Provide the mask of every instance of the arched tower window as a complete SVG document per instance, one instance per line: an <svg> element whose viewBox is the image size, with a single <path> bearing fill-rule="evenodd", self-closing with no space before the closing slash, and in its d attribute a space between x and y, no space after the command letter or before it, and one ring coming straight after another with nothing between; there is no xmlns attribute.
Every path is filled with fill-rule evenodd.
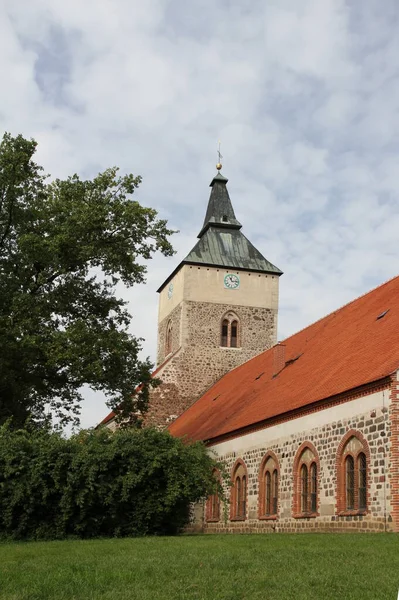
<svg viewBox="0 0 399 600"><path fill-rule="evenodd" d="M279 467L277 458L273 452L269 451L262 460L259 473L259 492L258 513L259 519L277 518L278 508Z"/></svg>
<svg viewBox="0 0 399 600"><path fill-rule="evenodd" d="M230 516L231 520L246 520L247 498L247 485L248 479L247 470L244 462L240 458L233 469L232 478L232 484L230 502Z"/></svg>
<svg viewBox="0 0 399 600"><path fill-rule="evenodd" d="M169 355L172 351L172 323L170 320L167 325L166 331L165 344L165 356Z"/></svg>
<svg viewBox="0 0 399 600"><path fill-rule="evenodd" d="M367 510L368 465L370 464L369 449L366 441L360 433L351 429L343 438L338 448L336 464L337 470L337 511L341 514L364 514Z"/></svg>
<svg viewBox="0 0 399 600"><path fill-rule="evenodd" d="M304 442L298 450L294 462L293 472L294 482L293 513L294 517L298 518L305 517L316 517L318 509L319 483L319 459L315 447L309 442Z"/></svg>
<svg viewBox="0 0 399 600"><path fill-rule="evenodd" d="M237 316L232 312L228 312L223 318L221 324L221 346L226 347L237 348L241 346L241 337L240 322Z"/></svg>

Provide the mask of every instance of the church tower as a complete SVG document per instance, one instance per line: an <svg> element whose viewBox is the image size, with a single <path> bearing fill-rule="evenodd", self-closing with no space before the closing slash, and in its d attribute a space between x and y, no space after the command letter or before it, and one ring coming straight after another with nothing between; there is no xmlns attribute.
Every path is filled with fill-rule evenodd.
<svg viewBox="0 0 399 600"><path fill-rule="evenodd" d="M262 255L241 232L242 225L236 218L226 185L228 181L219 171L210 184L211 192L203 225L198 235L198 241L190 252L159 288L158 344L156 376L162 380L162 385L151 393L151 407L147 422L161 425L164 418L168 423L178 416L225 373L248 360L276 343L277 327L279 278L282 272Z"/></svg>

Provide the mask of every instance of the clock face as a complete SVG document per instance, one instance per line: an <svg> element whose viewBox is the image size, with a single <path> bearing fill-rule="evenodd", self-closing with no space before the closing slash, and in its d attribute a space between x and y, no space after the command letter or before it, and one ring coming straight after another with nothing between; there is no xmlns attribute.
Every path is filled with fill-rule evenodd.
<svg viewBox="0 0 399 600"><path fill-rule="evenodd" d="M171 299L173 294L173 283L170 283L168 290L168 298Z"/></svg>
<svg viewBox="0 0 399 600"><path fill-rule="evenodd" d="M238 275L236 274L226 274L224 278L224 287L228 289L238 289L240 284L240 280Z"/></svg>

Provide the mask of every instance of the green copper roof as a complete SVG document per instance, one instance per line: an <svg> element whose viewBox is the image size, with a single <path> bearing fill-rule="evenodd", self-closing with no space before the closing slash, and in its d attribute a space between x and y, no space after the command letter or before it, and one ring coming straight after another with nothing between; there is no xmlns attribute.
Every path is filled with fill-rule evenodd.
<svg viewBox="0 0 399 600"><path fill-rule="evenodd" d="M182 262L224 267L235 268L260 272L273 273L279 275L283 274L280 270L266 259L238 229L217 227L211 226L203 233L195 246Z"/></svg>
<svg viewBox="0 0 399 600"><path fill-rule="evenodd" d="M191 264L223 267L275 274L280 276L283 272L267 260L240 231L242 226L236 218L226 186L228 179L218 173L211 182L210 187L212 187L205 218L202 228L198 236L199 240L191 251L171 274L157 291L161 291L183 264Z"/></svg>

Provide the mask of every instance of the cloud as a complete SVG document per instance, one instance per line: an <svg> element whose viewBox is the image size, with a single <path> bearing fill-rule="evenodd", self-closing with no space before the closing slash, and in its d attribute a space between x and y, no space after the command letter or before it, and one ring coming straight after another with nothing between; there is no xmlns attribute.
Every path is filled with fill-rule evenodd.
<svg viewBox="0 0 399 600"><path fill-rule="evenodd" d="M120 291L130 304L133 332L144 338L143 353L155 358L157 310L156 289L194 244L204 216L216 157L216 142L221 138L224 168L234 208L246 234L265 256L285 272L281 279L279 337L285 337L397 273L397 249L399 177L397 173L399 81L397 60L399 40L396 34L399 11L395 0L386 0L383 12L377 0L359 3L340 0L276 0L245 3L234 0L183 2L175 0L90 0L86 2L53 0L3 1L0 10L0 66L4 93L0 96L0 128L33 137L39 141L38 159L53 176L64 177L74 172L88 178L112 164L144 177L137 197L143 204L155 207L180 233L173 240L179 254L173 258L155 257L148 265L148 285ZM82 414L82 425L95 424L107 412L101 401L89 393Z"/></svg>

